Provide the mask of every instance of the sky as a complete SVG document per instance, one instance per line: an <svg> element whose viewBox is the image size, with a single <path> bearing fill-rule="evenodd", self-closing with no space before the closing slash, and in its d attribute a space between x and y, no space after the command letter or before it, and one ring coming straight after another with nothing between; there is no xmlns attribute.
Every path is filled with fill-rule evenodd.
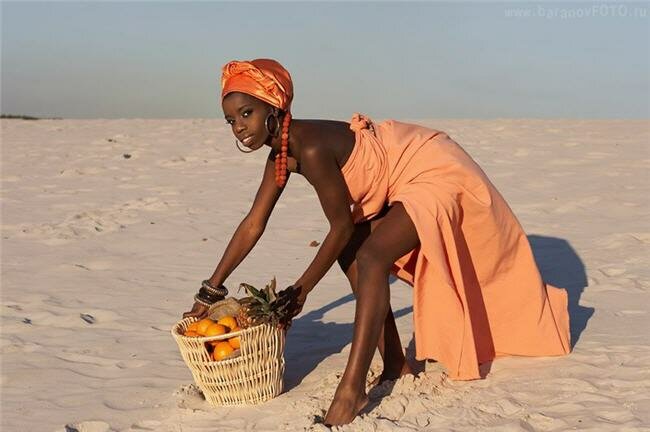
<svg viewBox="0 0 650 432"><path fill-rule="evenodd" d="M0 104L1 113L71 118L223 118L219 99L221 66L231 59L275 58L293 74L295 94L292 111L297 118L347 119L356 111L378 118L414 119L431 118L650 118L650 3L550 2L208 2L168 1L130 2L1 2L2 26Z"/></svg>

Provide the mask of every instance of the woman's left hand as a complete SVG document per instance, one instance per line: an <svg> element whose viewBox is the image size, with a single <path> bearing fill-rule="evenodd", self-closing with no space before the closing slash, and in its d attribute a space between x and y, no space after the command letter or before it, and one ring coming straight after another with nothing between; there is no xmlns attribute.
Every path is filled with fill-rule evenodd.
<svg viewBox="0 0 650 432"><path fill-rule="evenodd" d="M291 320L302 311L306 298L306 294L300 286L290 286L279 292L277 301L288 304L285 319L280 324L282 328L288 330L291 325Z"/></svg>

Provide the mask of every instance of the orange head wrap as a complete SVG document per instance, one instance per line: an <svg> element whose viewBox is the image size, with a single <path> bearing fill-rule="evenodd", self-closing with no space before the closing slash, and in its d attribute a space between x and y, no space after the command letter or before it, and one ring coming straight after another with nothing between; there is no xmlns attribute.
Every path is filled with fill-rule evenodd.
<svg viewBox="0 0 650 432"><path fill-rule="evenodd" d="M291 120L290 106L293 98L293 86L290 74L284 67L275 60L267 59L257 59L249 61L232 61L223 66L221 83L222 87L222 101L230 92L240 92L251 95L276 107L286 112L282 123L281 146L279 154L275 158L275 179L278 187L284 187L288 176L287 171L287 165L289 134L289 127Z"/></svg>
<svg viewBox="0 0 650 432"><path fill-rule="evenodd" d="M249 61L232 61L223 66L221 82L222 90L221 98L232 92L241 92L251 95L285 111L290 111L290 107L293 97L293 87L290 74L280 63L271 59L257 59Z"/></svg>

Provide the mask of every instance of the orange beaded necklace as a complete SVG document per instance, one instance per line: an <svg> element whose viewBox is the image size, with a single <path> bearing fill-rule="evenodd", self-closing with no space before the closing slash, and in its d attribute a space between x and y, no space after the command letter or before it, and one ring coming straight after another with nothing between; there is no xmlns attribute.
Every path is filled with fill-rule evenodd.
<svg viewBox="0 0 650 432"><path fill-rule="evenodd" d="M285 186L287 178L287 158L289 135L289 127L291 120L291 113L287 112L283 120L281 139L281 149L280 154L275 156L275 178L277 186L281 188Z"/></svg>

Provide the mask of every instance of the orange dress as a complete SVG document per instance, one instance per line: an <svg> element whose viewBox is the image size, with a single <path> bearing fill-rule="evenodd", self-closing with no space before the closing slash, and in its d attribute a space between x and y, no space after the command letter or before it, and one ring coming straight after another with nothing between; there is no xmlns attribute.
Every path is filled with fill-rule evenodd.
<svg viewBox="0 0 650 432"><path fill-rule="evenodd" d="M413 317L417 360L436 359L446 366L451 378L464 380L480 378L479 365L501 355L543 356L564 355L570 352L570 337L567 292L546 284L542 280L525 233L506 202L481 169L462 148L443 132L391 120L376 124L363 115L354 114L350 127L356 134L355 146L342 171L350 193L350 202L355 223L367 220L378 214L386 204L402 203L417 229L421 245L397 261L393 269L395 275L413 285Z"/></svg>

